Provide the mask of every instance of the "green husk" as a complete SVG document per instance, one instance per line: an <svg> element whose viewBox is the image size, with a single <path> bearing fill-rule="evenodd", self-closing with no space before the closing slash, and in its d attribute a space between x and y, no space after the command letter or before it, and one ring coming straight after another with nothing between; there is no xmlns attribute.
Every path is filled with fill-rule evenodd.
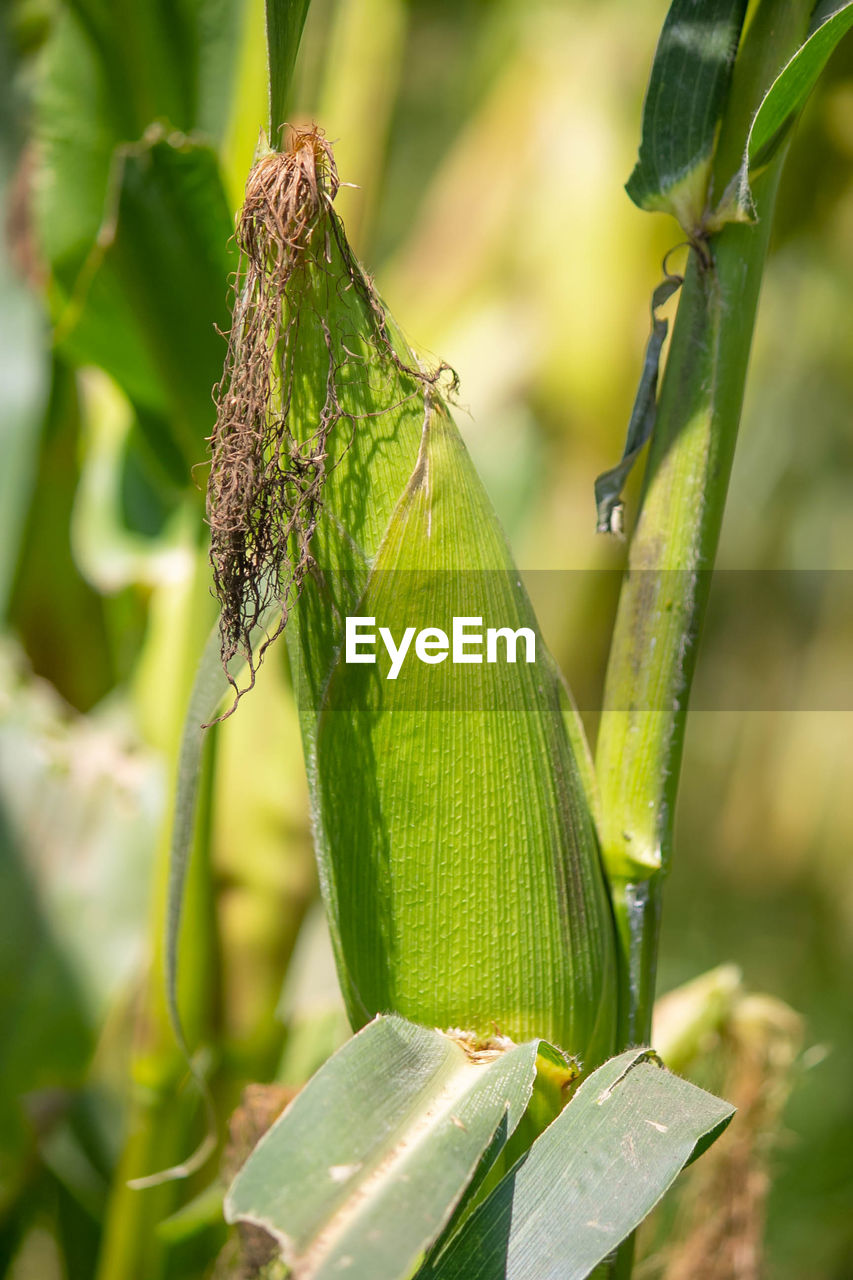
<svg viewBox="0 0 853 1280"><path fill-rule="evenodd" d="M592 1064L606 1057L612 1045L616 1002L612 919L577 748L577 725L558 671L547 655L505 539L443 399L454 378L445 367L426 371L417 361L352 254L331 204L338 183L328 144L315 131L295 135L286 156L265 157L253 173L238 237L245 259L216 436L210 499L214 565L223 611L223 656L243 651L253 670L263 654L248 643L253 622L271 598L281 607L277 635L285 626L302 725L321 881L349 1017L357 1028L378 1012L394 1011L419 1022L523 1039L541 1035ZM341 645L346 615L372 616L398 636L406 625L449 627L451 616L482 616L484 627L530 627L536 634L536 663L425 666L414 659L395 681L386 680L387 667L344 664Z"/></svg>

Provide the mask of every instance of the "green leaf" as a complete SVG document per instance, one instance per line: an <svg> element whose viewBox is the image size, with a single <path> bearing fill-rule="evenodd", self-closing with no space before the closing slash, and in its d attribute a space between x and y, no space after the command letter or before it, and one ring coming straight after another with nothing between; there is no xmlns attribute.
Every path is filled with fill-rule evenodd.
<svg viewBox="0 0 853 1280"><path fill-rule="evenodd" d="M30 506L18 553L13 589L9 607L9 620L40 671L73 706L83 710L93 707L116 683L115 655L108 635L105 603L84 579L73 557L68 535L79 472L79 397L74 371L58 358L52 361L50 394L41 431Z"/></svg>
<svg viewBox="0 0 853 1280"><path fill-rule="evenodd" d="M3 389L3 412L0 421L0 455L4 459L0 474L0 617L4 617L16 570L22 535L36 472L40 438L50 384L51 371L49 354L45 349L45 322L41 307L26 287L16 280L0 246L0 291L4 303L0 311L0 385Z"/></svg>
<svg viewBox="0 0 853 1280"><path fill-rule="evenodd" d="M309 6L311 0L266 0L266 17L269 66L270 143L276 150L282 146L281 130L286 121L289 91L299 45Z"/></svg>
<svg viewBox="0 0 853 1280"><path fill-rule="evenodd" d="M414 1025L394 1016L374 1020L330 1059L261 1140L234 1181L226 1197L226 1220L248 1222L265 1228L281 1243L284 1259L306 1280L345 1274L353 1280L405 1280L448 1221L486 1153L492 1160L515 1128L531 1096L539 1042L476 1051L451 1036Z"/></svg>
<svg viewBox="0 0 853 1280"><path fill-rule="evenodd" d="M38 161L33 192L35 221L41 250L52 271L59 274L64 285L70 288L93 245L103 218L112 153L123 139L111 107L102 64L84 30L69 11L63 11L56 21L42 56L34 94L35 127Z"/></svg>
<svg viewBox="0 0 853 1280"><path fill-rule="evenodd" d="M748 147L750 169L762 166L772 158L806 101L837 44L853 25L853 2L835 6L835 11L824 15L823 20L811 31L807 40L779 75L762 102L751 126Z"/></svg>
<svg viewBox="0 0 853 1280"><path fill-rule="evenodd" d="M0 381L3 392L3 410L0 419L0 456L4 460L0 469L0 620L4 621L19 557L20 543L37 469L40 436L50 387L50 357L45 345L46 325L42 306L18 274L12 258L13 226L10 212L7 230L0 240ZM0 43L0 112L4 119L3 137L0 141L0 208L10 211L16 170L21 164L22 132L16 109L14 65L9 42Z"/></svg>
<svg viewBox="0 0 853 1280"><path fill-rule="evenodd" d="M419 1273L423 1280L582 1280L637 1227L673 1182L679 1171L715 1139L731 1119L735 1108L663 1069L649 1050L633 1049L607 1062L585 1081L565 1109L464 1224L437 1260Z"/></svg>
<svg viewBox="0 0 853 1280"><path fill-rule="evenodd" d="M220 374L224 344L215 327L227 326L226 298L232 224L213 151L183 138L154 130L141 144L118 148L113 156L112 196L105 213L97 245L67 287L64 272L57 272L56 342L77 364L96 363L113 377L140 411L141 428L178 483L189 484L189 468L203 459L212 424L211 388Z"/></svg>
<svg viewBox="0 0 853 1280"><path fill-rule="evenodd" d="M670 212L691 235L702 223L717 131L725 106L735 56L747 6L746 0L674 0L667 15L655 56L644 107L642 137L638 162L626 186L630 198L643 209Z"/></svg>
<svg viewBox="0 0 853 1280"><path fill-rule="evenodd" d="M233 263L229 247L233 226L214 151L195 129L215 131L213 117L221 108L227 76L223 50L234 57L232 31L240 6L239 0L192 0L186 4L106 4L101 0L81 0L76 9L61 12L45 51L36 96L38 155L34 208L42 251L51 271L50 301L60 347L76 362L98 364L115 379L132 401L153 449L169 472L171 483L189 486L189 469L203 458L213 418L210 392L221 371L224 344L213 327L227 324L227 282ZM164 41L164 57L141 57L140 48L157 37Z"/></svg>
<svg viewBox="0 0 853 1280"><path fill-rule="evenodd" d="M189 701L181 739L170 843L164 957L166 997L169 1019L180 1049L190 1068L191 1074L205 1105L207 1132L198 1148L177 1166L134 1179L130 1185L138 1190L187 1176L204 1165L216 1142L216 1121L212 1098L206 1080L193 1064L182 1021L178 1001L178 958L185 890L196 829L198 800L206 731L229 689L228 677L221 664L218 632L215 627L208 638L200 659Z"/></svg>
<svg viewBox="0 0 853 1280"><path fill-rule="evenodd" d="M140 1189L187 1176L205 1163L216 1144L216 1118L213 1102L207 1082L192 1060L179 1007L178 963L185 894L198 819L198 806L206 733L232 686L232 678L244 661L236 657L226 671L221 663L219 630L215 627L208 636L200 657L188 704L181 737L170 841L164 950L165 993L169 1019L181 1052L186 1060L205 1107L208 1126L206 1135L195 1152L177 1166L134 1179L130 1185ZM267 614L259 620L257 639L271 617Z"/></svg>
<svg viewBox="0 0 853 1280"><path fill-rule="evenodd" d="M230 84L238 47L238 32L246 0L147 0L143 5L134 0L70 0L70 5L99 56L117 124L123 139L136 139L153 120L165 119L182 130L198 129L219 138L226 125Z"/></svg>
<svg viewBox="0 0 853 1280"><path fill-rule="evenodd" d="M246 0L160 0L77 0L59 12L42 56L35 97L37 133L41 160L37 188L39 203L48 202L39 232L52 267L74 254L78 270L94 242L103 219L111 160L117 145L138 142L151 124L168 122L169 128L205 135L198 141L220 140L229 107L229 87L240 46L236 37Z"/></svg>
<svg viewBox="0 0 853 1280"><path fill-rule="evenodd" d="M169 1009L173 1024L181 1040L180 1019L177 1003L177 962L183 897L189 858L193 840L205 730L214 717L230 686L219 657L218 635L215 629L208 638L200 660L187 711L181 743L170 849L170 870L168 894L166 961L166 975Z"/></svg>
<svg viewBox="0 0 853 1280"><path fill-rule="evenodd" d="M742 216L752 216L751 180L771 161L786 138L839 42L853 26L853 2L841 3L831 0L817 7L807 39L778 75L763 99L751 125L744 159L737 183L737 207Z"/></svg>
<svg viewBox="0 0 853 1280"><path fill-rule="evenodd" d="M197 528L198 510L193 496L170 487L168 475L152 449L146 445L129 402L109 379L90 368L80 382L83 402L80 479L74 499L71 534L74 557L88 581L107 595L130 583L150 585L174 580L179 573L190 572L195 552L189 545Z"/></svg>

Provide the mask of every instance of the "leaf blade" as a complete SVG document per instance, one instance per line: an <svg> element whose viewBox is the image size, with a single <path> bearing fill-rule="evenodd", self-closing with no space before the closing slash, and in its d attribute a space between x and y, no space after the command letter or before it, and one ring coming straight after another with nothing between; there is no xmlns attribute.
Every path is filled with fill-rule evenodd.
<svg viewBox="0 0 853 1280"><path fill-rule="evenodd" d="M446 1223L488 1148L492 1157L513 1130L530 1099L538 1042L507 1048L485 1063L477 1063L453 1038L392 1016L377 1018L331 1058L259 1143L226 1195L226 1220L251 1222L272 1232L282 1243L285 1259L306 1280L336 1275L344 1265L352 1280L404 1280Z"/></svg>
<svg viewBox="0 0 853 1280"><path fill-rule="evenodd" d="M229 243L231 222L214 153L209 147L154 131L142 142L118 148L113 157L114 197L105 214L98 242L82 268L67 278L67 292L57 318L57 344L78 363L96 363L113 377L139 409L142 428L147 431L149 420L166 428L151 439L155 448L171 450L174 476L190 487L189 469L202 459L213 416L209 390L220 374L223 343L215 328L226 325L226 287L231 258Z"/></svg>
<svg viewBox="0 0 853 1280"><path fill-rule="evenodd" d="M289 90L302 32L311 0L266 0L266 19L269 73L270 144L276 149L281 148L281 131L286 119Z"/></svg>
<svg viewBox="0 0 853 1280"><path fill-rule="evenodd" d="M222 665L219 629L216 625L208 635L200 656L188 703L180 741L174 805L172 813L169 845L163 956L165 998L169 1021L180 1051L186 1061L205 1108L207 1130L198 1147L189 1157L173 1167L135 1178L129 1185L139 1190L188 1176L204 1165L215 1147L217 1138L217 1120L212 1096L207 1081L193 1061L180 1009L178 976L180 941L188 876L198 820L198 807L206 733L232 685L233 672L240 667L242 659L234 659L227 671ZM258 623L259 634L270 620L268 613Z"/></svg>
<svg viewBox="0 0 853 1280"><path fill-rule="evenodd" d="M747 165L753 170L767 163L781 144L814 87L836 46L853 25L853 2L846 3L832 11L817 25L812 28L806 41L782 70L765 96L752 122L747 149Z"/></svg>
<svg viewBox="0 0 853 1280"><path fill-rule="evenodd" d="M718 125L722 116L746 8L746 0L673 0L665 21L654 60L644 108L639 159L625 187L630 198L642 209L670 212L691 235L701 223Z"/></svg>
<svg viewBox="0 0 853 1280"><path fill-rule="evenodd" d="M440 1257L421 1274L428 1280L582 1280L638 1225L672 1183L680 1170L715 1138L730 1119L735 1109L656 1065L649 1050L633 1049L609 1061L586 1080L563 1112L465 1224Z"/></svg>

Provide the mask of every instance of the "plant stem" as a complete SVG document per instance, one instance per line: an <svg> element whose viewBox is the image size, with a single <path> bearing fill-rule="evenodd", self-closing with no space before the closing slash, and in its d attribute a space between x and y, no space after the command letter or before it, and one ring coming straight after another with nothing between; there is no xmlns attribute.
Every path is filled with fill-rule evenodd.
<svg viewBox="0 0 853 1280"><path fill-rule="evenodd" d="M707 600L733 458L754 321L783 154L753 184L757 221L752 225L728 224L705 245L703 253L691 250L664 378L640 511L631 544L610 651L596 761L602 801L602 847L612 889L619 939L621 972L620 1047L650 1040L663 878L669 861L687 706L699 633ZM718 147L713 186L719 196L743 151L751 117L766 88L805 35L811 5L801 2L785 7L763 0L743 39Z"/></svg>
<svg viewBox="0 0 853 1280"><path fill-rule="evenodd" d="M608 872L617 927L620 1001L617 1049L650 1042L664 878L669 863L688 700L734 454L750 348L779 179L786 148L753 185L756 223L727 225L705 245L691 250L664 376L637 524L631 543L610 650L596 760L601 796L603 857ZM741 161L753 114L770 84L806 34L812 4L802 0L787 6L761 0L743 37L715 156L709 201L718 200ZM635 1240L633 1234L620 1247L610 1265L610 1280L631 1280Z"/></svg>

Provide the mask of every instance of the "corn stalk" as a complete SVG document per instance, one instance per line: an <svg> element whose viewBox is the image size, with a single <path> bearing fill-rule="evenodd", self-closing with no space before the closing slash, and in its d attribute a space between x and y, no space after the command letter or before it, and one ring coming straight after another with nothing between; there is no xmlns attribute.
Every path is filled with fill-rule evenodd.
<svg viewBox="0 0 853 1280"><path fill-rule="evenodd" d="M757 303L785 146L752 183L752 222L730 221L716 231L708 215L739 171L754 114L778 72L800 46L808 26L811 3L784 6L764 2L757 8L740 47L713 164L700 198L701 219L686 228L693 240L661 390L637 523L633 532L609 657L596 762L601 791L602 843L619 930L622 998L620 1043L646 1043L650 1035L663 882L671 858L676 795L690 688L731 471Z"/></svg>

